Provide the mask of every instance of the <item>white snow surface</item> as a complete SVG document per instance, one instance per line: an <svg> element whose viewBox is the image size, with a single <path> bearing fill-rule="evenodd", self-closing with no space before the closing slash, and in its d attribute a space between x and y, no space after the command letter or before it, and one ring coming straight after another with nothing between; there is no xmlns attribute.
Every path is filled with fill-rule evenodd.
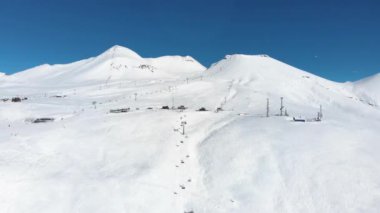
<svg viewBox="0 0 380 213"><path fill-rule="evenodd" d="M327 80L280 62L268 56L230 55L207 70L191 57L169 56L147 59L124 47L115 46L99 56L65 65L44 65L0 79L0 98L28 97L21 102L0 101L0 213L57 213L78 212L82 213L169 212L217 213L274 212L319 212L332 213L341 212L380 213L380 138L379 75L353 83L338 83ZM322 122L293 122L292 117L315 118L321 104L323 108ZM31 118L53 117L55 122L41 123L30 123ZM290 117L280 116L280 97L284 97L284 104ZM177 107L184 104L186 110L163 110L162 106ZM128 113L110 113L110 109L131 108ZM266 99L270 99L270 118L266 117ZM201 106L209 110L204 112L197 111ZM181 125L185 121L185 133ZM219 106L223 111L215 112Z"/></svg>
<svg viewBox="0 0 380 213"><path fill-rule="evenodd" d="M353 90L361 100L373 105L379 106L380 104L380 73L377 74L349 84L353 89Z"/></svg>

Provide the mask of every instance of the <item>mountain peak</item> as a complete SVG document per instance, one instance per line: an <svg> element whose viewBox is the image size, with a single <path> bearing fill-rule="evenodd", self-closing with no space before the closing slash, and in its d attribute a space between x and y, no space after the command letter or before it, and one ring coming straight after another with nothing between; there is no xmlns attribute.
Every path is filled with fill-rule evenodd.
<svg viewBox="0 0 380 213"><path fill-rule="evenodd" d="M270 57L267 55L254 55L234 54L232 55L226 55L224 59L214 64L210 67L209 71L213 72L218 73L218 77L219 76L230 79L230 78L247 79L266 79L283 78L290 79L305 75L311 76L312 74L303 71L282 62Z"/></svg>
<svg viewBox="0 0 380 213"><path fill-rule="evenodd" d="M272 58L268 55L264 54L251 55L241 54L234 54L230 55L226 55L225 57L226 59L235 58Z"/></svg>
<svg viewBox="0 0 380 213"><path fill-rule="evenodd" d="M141 59L141 56L137 54L137 53L130 49L119 45L114 45L103 53L102 52L101 56L116 57L124 57L136 59Z"/></svg>

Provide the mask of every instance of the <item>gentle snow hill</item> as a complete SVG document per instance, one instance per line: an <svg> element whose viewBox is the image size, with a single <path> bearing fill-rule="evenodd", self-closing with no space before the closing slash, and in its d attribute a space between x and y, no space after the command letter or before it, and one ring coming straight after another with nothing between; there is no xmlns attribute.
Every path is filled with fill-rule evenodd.
<svg viewBox="0 0 380 213"><path fill-rule="evenodd" d="M354 93L363 101L373 105L379 106L380 104L380 73L374 75L352 83L347 83L349 87L351 87Z"/></svg>
<svg viewBox="0 0 380 213"><path fill-rule="evenodd" d="M60 65L41 65L10 76L13 81L39 85L55 85L76 84L99 83L118 81L160 79L164 78L169 79L175 79L179 77L192 76L199 74L206 69L206 68L190 56L183 57L179 56L168 56L156 58L143 58L133 51L127 48L120 46L114 46L98 56L88 59L68 64Z"/></svg>

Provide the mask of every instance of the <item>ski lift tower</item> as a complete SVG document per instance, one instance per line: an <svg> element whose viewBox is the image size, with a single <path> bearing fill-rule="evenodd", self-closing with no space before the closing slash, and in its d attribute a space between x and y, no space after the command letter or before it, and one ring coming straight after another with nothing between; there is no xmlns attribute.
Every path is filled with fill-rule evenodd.
<svg viewBox="0 0 380 213"><path fill-rule="evenodd" d="M137 101L137 95L139 94L135 93L134 94L134 100Z"/></svg>
<svg viewBox="0 0 380 213"><path fill-rule="evenodd" d="M319 110L317 120L321 121L323 116L322 111L322 105L320 105L320 112Z"/></svg>
<svg viewBox="0 0 380 213"><path fill-rule="evenodd" d="M182 121L181 123L182 131L182 135L185 135L185 125L188 123L186 121Z"/></svg>
<svg viewBox="0 0 380 213"><path fill-rule="evenodd" d="M169 87L169 91L171 95L171 109L174 109L174 100L175 86L169 86L168 89Z"/></svg>

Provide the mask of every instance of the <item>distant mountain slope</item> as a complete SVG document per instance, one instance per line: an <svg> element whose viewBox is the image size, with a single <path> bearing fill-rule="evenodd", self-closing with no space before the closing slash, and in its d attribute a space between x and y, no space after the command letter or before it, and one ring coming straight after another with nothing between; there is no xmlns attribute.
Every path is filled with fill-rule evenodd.
<svg viewBox="0 0 380 213"><path fill-rule="evenodd" d="M141 58L138 54L127 48L120 46L114 46L98 56L88 59L68 64L60 65L43 65L12 75L11 79L16 82L27 82L37 84L51 84L53 85L69 83L104 82L119 80L134 80L151 79L176 78L186 76L199 75L206 68L190 56L183 57L179 56L167 56L156 58Z"/></svg>
<svg viewBox="0 0 380 213"><path fill-rule="evenodd" d="M284 97L286 104L292 103L301 106L307 104L318 108L320 104L327 105L333 104L337 102L342 103L348 101L354 94L341 83L330 81L286 64L270 57L266 55L228 55L226 58L216 63L204 73L209 76L220 81L229 81L231 86L231 92L235 96L239 96L242 98L234 98L236 102L230 104L235 107L251 105L252 108L257 108L258 104L264 109L265 98L270 98L271 104L279 105L280 97ZM252 100L260 100L260 103L254 103L250 102ZM247 104L237 104L240 101Z"/></svg>

